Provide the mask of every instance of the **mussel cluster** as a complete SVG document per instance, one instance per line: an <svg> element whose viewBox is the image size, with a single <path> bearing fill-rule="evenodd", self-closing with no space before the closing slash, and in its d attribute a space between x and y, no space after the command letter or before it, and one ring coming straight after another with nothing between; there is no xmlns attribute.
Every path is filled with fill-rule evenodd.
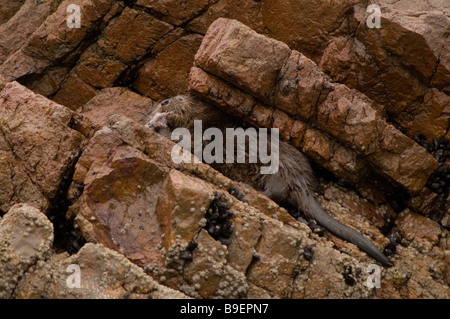
<svg viewBox="0 0 450 319"><path fill-rule="evenodd" d="M435 138L430 142L427 141L424 135L420 134L414 138L416 142L422 146L438 160L439 166L433 173L430 177L427 183L427 187L431 189L434 193L442 194L448 192L450 185L450 165L446 163L450 156L450 142L442 136L438 138Z"/></svg>
<svg viewBox="0 0 450 319"><path fill-rule="evenodd" d="M222 194L216 193L213 200L210 205L205 214L205 217L207 221L205 227L204 227L212 237L216 240L220 241L222 244L227 245L231 242L229 239L231 235L232 231L232 223L230 219L233 215L233 212L229 210L227 203L221 201Z"/></svg>
<svg viewBox="0 0 450 319"><path fill-rule="evenodd" d="M248 204L248 201L244 199L244 194L240 192L238 188L234 186L233 186L229 188L228 192L232 195L239 200L243 202L247 202Z"/></svg>
<svg viewBox="0 0 450 319"><path fill-rule="evenodd" d="M77 253L82 246L87 242L78 232L74 227L72 220L66 219L66 213L70 204L66 194L72 181L73 171L73 167L63 174L57 195L52 201L52 203L47 214L49 220L53 223L54 231L54 246L57 251L64 251L73 254ZM78 191L82 192L82 185L77 185Z"/></svg>

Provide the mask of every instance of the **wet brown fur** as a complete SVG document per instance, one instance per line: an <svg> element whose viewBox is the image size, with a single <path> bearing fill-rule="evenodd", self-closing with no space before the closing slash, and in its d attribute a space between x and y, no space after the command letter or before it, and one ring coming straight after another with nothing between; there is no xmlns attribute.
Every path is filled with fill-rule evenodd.
<svg viewBox="0 0 450 319"><path fill-rule="evenodd" d="M391 262L365 237L353 229L340 223L327 214L319 205L314 194L314 189L316 184L311 167L306 157L290 144L279 141L279 169L277 173L264 175L260 173L261 163L229 164L210 164L217 170L232 179L249 185L260 191L278 203L286 203L292 206L297 207L314 218L318 223L337 236L355 244L363 250L386 266L390 266ZM153 113L158 112L162 113L167 112L167 125L170 131L179 127L187 128L193 137L194 120L202 120L203 130L210 127L219 128L224 134L226 128L232 128L243 127L243 123L220 110L189 95L180 95L161 102ZM248 153L248 144L246 148Z"/></svg>

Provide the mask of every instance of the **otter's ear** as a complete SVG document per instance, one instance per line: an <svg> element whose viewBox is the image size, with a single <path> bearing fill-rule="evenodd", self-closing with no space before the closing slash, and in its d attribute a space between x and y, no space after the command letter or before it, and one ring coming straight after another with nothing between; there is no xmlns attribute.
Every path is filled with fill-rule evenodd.
<svg viewBox="0 0 450 319"><path fill-rule="evenodd" d="M165 106L169 104L169 99L165 99L167 100L164 100L161 102L160 103L161 106Z"/></svg>

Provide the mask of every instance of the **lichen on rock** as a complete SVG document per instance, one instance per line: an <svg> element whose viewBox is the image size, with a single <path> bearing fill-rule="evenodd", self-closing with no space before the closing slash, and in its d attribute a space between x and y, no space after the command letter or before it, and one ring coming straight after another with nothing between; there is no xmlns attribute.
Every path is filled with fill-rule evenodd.
<svg viewBox="0 0 450 319"><path fill-rule="evenodd" d="M448 42L449 7L442 2L372 0L381 8L381 28L367 27L369 1L239 1L235 0L113 1L0 0L0 298L445 298L450 298L449 174L450 58ZM357 229L388 254L395 266L381 270L381 288L369 289L366 284L368 266L375 262L355 246L328 233L291 207L281 207L259 192L226 177L205 163L174 163L170 157L174 142L143 126L160 100L187 92L255 127L279 128L281 139L301 150L311 161L321 182L317 193L321 206L334 218ZM78 4L82 14L81 28L67 28L68 4ZM67 287L68 265L79 265L82 275L80 290ZM82 247L65 247L60 241L61 229L88 242Z"/></svg>

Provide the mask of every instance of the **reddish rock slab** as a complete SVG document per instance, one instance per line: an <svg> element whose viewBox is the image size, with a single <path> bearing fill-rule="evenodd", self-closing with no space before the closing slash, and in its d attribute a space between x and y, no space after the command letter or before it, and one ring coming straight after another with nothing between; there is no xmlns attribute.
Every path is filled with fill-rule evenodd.
<svg viewBox="0 0 450 319"><path fill-rule="evenodd" d="M235 19L260 32L264 32L264 26L261 14L261 6L262 2L258 1L223 0L218 1L214 1L199 15L187 23L186 29L196 33L205 34L208 28L213 22L219 18L224 17ZM239 7L239 11L235 9Z"/></svg>
<svg viewBox="0 0 450 319"><path fill-rule="evenodd" d="M77 55L77 50L87 35L94 30L111 9L111 0L97 0L93 1L83 0L67 0L60 3L58 7L47 12L51 15L48 15L43 23L38 25L34 24L34 28L38 27L31 35L19 50L10 55L6 61L0 67L0 74L3 74L9 80L15 80L26 75L39 74L47 68L57 63L73 54ZM81 28L67 28L67 8L69 4L74 4L79 5L83 15ZM53 5L57 5L57 0Z"/></svg>
<svg viewBox="0 0 450 319"><path fill-rule="evenodd" d="M189 0L175 1L153 0L138 0L135 5L142 6L158 13L159 14L164 15L166 20L170 23L176 25L181 25L195 17L200 13L207 8L208 5L214 2L213 0Z"/></svg>
<svg viewBox="0 0 450 319"><path fill-rule="evenodd" d="M83 81L75 72L71 73L68 76L59 88L53 98L54 101L64 105L68 107L73 110L75 110L82 106L93 98L97 93L97 89Z"/></svg>
<svg viewBox="0 0 450 319"><path fill-rule="evenodd" d="M142 96L122 87L114 87L112 88L107 88L99 91L96 96L78 110L82 114L90 119L95 128L99 129L108 124L109 118L112 114L120 114L126 116L138 123L144 125L148 122L148 118L152 111L154 104L152 100Z"/></svg>
<svg viewBox="0 0 450 319"><path fill-rule="evenodd" d="M334 36L341 34L351 33L357 24L356 18L352 18L353 6L361 1L354 0L332 1L315 0L306 2L277 0L271 1L263 1L261 4L261 15L263 24L265 28L265 33L285 43L294 49L305 53L316 62L320 57L327 42ZM363 5L368 2L362 1Z"/></svg>
<svg viewBox="0 0 450 319"><path fill-rule="evenodd" d="M29 0L23 1L3 1L0 5L0 65L7 59L9 55L15 52L28 41L33 32L44 22L49 15L51 15L58 5L58 1L53 0L37 1ZM2 18L2 11L5 16L3 19L8 18L4 23L1 22ZM11 10L9 14L7 10Z"/></svg>
<svg viewBox="0 0 450 319"><path fill-rule="evenodd" d="M296 51L292 51L283 44L259 34L235 20L218 19L209 28L195 57L195 63L190 80L191 90L208 101L217 100L217 92L223 92L227 89L204 89L209 85L224 87L220 80L226 83L225 87L234 86L266 104L266 106L255 103L248 120L253 125L263 127L273 127L274 123L287 131L280 134L286 139L291 133L289 119L280 126L281 118L289 118L281 114L281 110L304 121L310 122L327 135L322 140L330 137L342 144L373 165L377 171L413 194L419 192L425 185L429 177L437 167L438 163L427 151L384 120L382 109L366 96L341 84L334 84L326 75L321 72L315 63ZM327 162L330 158L332 147L329 143L328 152L315 152ZM233 106L228 105L227 109L232 113ZM239 114L242 108L238 106L235 112ZM259 63L250 65L253 60ZM253 49L247 44L254 44ZM326 148L323 144L322 151Z"/></svg>
<svg viewBox="0 0 450 319"><path fill-rule="evenodd" d="M279 72L290 53L290 49L283 43L258 34L254 31L235 20L219 18L210 26L200 48L195 57L195 65L212 74L232 83L242 90L267 102L271 100L271 90L275 86Z"/></svg>
<svg viewBox="0 0 450 319"><path fill-rule="evenodd" d="M161 187L166 183L167 171L148 159L144 154L132 148L120 146L110 150L107 161L95 171L89 170L88 175L89 179L84 182L84 192L75 205L70 208L69 216L75 217L75 222L79 224L83 234L89 241L98 242L116 251L120 251L128 258L137 264L144 265L150 263L159 263L161 256L157 247L160 242L162 233L155 214L155 206L157 202L157 196Z"/></svg>
<svg viewBox="0 0 450 319"><path fill-rule="evenodd" d="M183 92L187 92L187 87L189 71L193 63L194 56L202 40L202 36L195 34L189 34L178 39L164 48L154 57L145 62L137 71L137 76L134 85L139 92L151 97L156 100L161 100L168 96L172 96Z"/></svg>
<svg viewBox="0 0 450 319"><path fill-rule="evenodd" d="M5 185L9 185L10 200L1 204L9 207L17 201L29 201L45 212L48 207L48 200L55 199L62 179L79 154L85 139L90 133L90 122L69 109L33 92L16 82L6 84L0 94L0 143L5 162L1 163L8 169L2 175ZM21 183L25 187L20 187Z"/></svg>
<svg viewBox="0 0 450 319"><path fill-rule="evenodd" d="M20 0L12 2L8 0L4 0L0 1L1 4L0 9L0 24L2 24L9 20L20 8L23 4L24 4L25 0Z"/></svg>

